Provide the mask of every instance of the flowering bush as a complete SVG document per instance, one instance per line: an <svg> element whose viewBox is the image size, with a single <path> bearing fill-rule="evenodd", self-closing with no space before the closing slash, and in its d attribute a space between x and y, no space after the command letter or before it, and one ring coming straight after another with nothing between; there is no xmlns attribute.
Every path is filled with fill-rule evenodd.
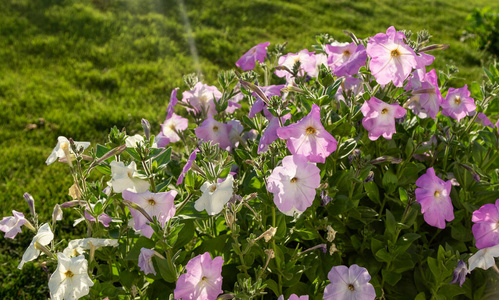
<svg viewBox="0 0 499 300"><path fill-rule="evenodd" d="M219 74L219 87L206 85L192 75L185 77L187 88L178 102L178 89L173 90L161 131L152 136L150 123L143 119L144 134L131 136L112 128L107 143L87 149L90 144L60 137L46 164L57 161L67 164L74 183L69 189L70 200L55 206L51 222L39 226L33 197L25 194L31 217L15 211L0 222L0 229L11 239L21 232L22 224L36 233L19 266L37 259L57 267L48 282L52 299L106 298L244 299L258 298L281 299L408 299L480 297L491 278L482 269L494 268L499 244L499 132L486 114L497 109L498 78L490 75L489 82L450 88L453 72L426 71L435 59L427 51L444 49L445 45L430 45L428 32L419 32L415 41L410 33L391 28L363 41L349 33L352 43L340 43L323 34L312 52L306 50L283 55L284 46L262 43L246 52L236 65L246 72L230 71ZM74 226L86 226L86 237L67 242L59 240L57 223L70 208L81 214Z"/></svg>

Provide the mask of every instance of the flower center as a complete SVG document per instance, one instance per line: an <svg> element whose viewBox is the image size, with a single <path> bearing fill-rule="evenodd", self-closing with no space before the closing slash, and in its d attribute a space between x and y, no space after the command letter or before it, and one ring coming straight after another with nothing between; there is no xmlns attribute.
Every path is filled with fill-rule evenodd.
<svg viewBox="0 0 499 300"><path fill-rule="evenodd" d="M440 195L440 191L436 190L434 193L434 197L439 197Z"/></svg>
<svg viewBox="0 0 499 300"><path fill-rule="evenodd" d="M316 129L314 127L310 126L307 128L306 129L306 133L310 135L310 134L314 134L316 133Z"/></svg>
<svg viewBox="0 0 499 300"><path fill-rule="evenodd" d="M457 98L456 96L454 100L455 104L460 104L461 102L461 100L459 96L457 96Z"/></svg>
<svg viewBox="0 0 499 300"><path fill-rule="evenodd" d="M218 126L213 126L213 132L218 132L219 129Z"/></svg>
<svg viewBox="0 0 499 300"><path fill-rule="evenodd" d="M398 49L398 48L396 49L391 51L391 56L394 57L399 57L401 54Z"/></svg>
<svg viewBox="0 0 499 300"><path fill-rule="evenodd" d="M132 171L128 171L127 174L129 178L133 178L133 172Z"/></svg>
<svg viewBox="0 0 499 300"><path fill-rule="evenodd" d="M353 284L349 284L348 287L348 288L350 291L354 291L355 289Z"/></svg>
<svg viewBox="0 0 499 300"><path fill-rule="evenodd" d="M381 114L384 114L388 113L389 110L387 108L383 108L381 112Z"/></svg>
<svg viewBox="0 0 499 300"><path fill-rule="evenodd" d="M71 278L75 275L74 274L71 270L67 270L64 274L66 277L67 278Z"/></svg>
<svg viewBox="0 0 499 300"><path fill-rule="evenodd" d="M343 55L349 57L351 55L350 51L346 50L343 52Z"/></svg>
<svg viewBox="0 0 499 300"><path fill-rule="evenodd" d="M293 177L290 181L290 183L294 183L299 179L297 177Z"/></svg>
<svg viewBox="0 0 499 300"><path fill-rule="evenodd" d="M210 191L213 193L217 188L217 187L215 184L210 187Z"/></svg>
<svg viewBox="0 0 499 300"><path fill-rule="evenodd" d="M154 206L156 205L156 203L154 199L149 199L148 201L149 205Z"/></svg>

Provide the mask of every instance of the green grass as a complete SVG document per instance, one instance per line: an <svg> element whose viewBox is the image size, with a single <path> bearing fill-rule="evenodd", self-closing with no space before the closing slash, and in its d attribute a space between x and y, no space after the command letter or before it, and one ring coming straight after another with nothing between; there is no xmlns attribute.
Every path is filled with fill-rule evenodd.
<svg viewBox="0 0 499 300"><path fill-rule="evenodd" d="M67 191L71 184L70 176L63 165L44 166L44 162L55 145L57 136L62 135L83 141L103 142L111 126L126 127L132 134L140 129L140 118L148 118L156 133L163 118L171 90L179 85L183 91L182 75L196 71L189 49L178 1L168 0L36 0L0 0L0 212L2 216L10 215L12 208L27 214L28 208L22 197L24 191L34 195L41 222L48 221L54 204L68 200ZM288 42L288 50L294 52L315 44L315 34L329 33L340 41L349 41L342 31L348 30L363 38L385 31L388 26L416 31L427 28L433 36L433 42L451 45L448 50L436 53L435 68L444 69L449 63L460 67L462 79L453 83L460 86L467 82L483 80L481 64L486 57L471 44L459 41L466 17L474 7L483 8L489 0L474 0L472 4L450 0L379 0L375 1L325 0L266 1L222 0L215 1L195 0L185 4L200 58L200 66L206 82L214 84L218 70L233 68L236 60L255 44L268 41L272 44ZM32 236L25 232L15 242L0 237L0 298L36 298L34 291L39 290L41 299L47 291L45 273L39 268L26 267L22 273L15 269ZM71 219L64 220L64 232L72 232Z"/></svg>

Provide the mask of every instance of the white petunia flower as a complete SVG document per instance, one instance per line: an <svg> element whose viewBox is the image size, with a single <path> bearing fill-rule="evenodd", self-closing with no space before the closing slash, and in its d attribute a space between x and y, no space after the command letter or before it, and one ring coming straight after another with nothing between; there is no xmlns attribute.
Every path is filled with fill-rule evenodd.
<svg viewBox="0 0 499 300"><path fill-rule="evenodd" d="M495 257L499 257L499 245L495 245L495 246L484 248L478 251L468 259L469 267L468 272L471 272L474 268L480 268L486 270L495 265Z"/></svg>
<svg viewBox="0 0 499 300"><path fill-rule="evenodd" d="M213 184L206 182L202 185L201 190L203 194L195 203L194 208L199 211L206 210L209 215L214 215L220 213L222 210L224 205L231 199L233 192L233 176L229 174L226 179L226 180L221 183Z"/></svg>
<svg viewBox="0 0 499 300"><path fill-rule="evenodd" d="M35 244L39 244L45 246L49 244L53 239L54 235L52 232L48 223L45 223L39 228L38 233L34 236L32 241L29 246L26 250L18 267L18 269L22 269L23 265L27 262L36 259L40 255L40 251Z"/></svg>
<svg viewBox="0 0 499 300"><path fill-rule="evenodd" d="M123 162L112 161L110 164L111 168L112 175L112 179L110 183L112 187L114 192L120 193L127 189L133 192L142 193L148 190L150 185L146 180L133 177L138 175L137 171L136 162L131 162L129 166L125 166Z"/></svg>
<svg viewBox="0 0 499 300"><path fill-rule="evenodd" d="M140 143L144 144L144 137L138 134L137 134L133 136L127 136L126 140L125 140L127 149L128 148L133 148L137 147L137 144Z"/></svg>
<svg viewBox="0 0 499 300"><path fill-rule="evenodd" d="M47 157L46 164L48 165L52 164L54 162L59 158L63 158L66 156L64 150L66 146L69 151L69 153L74 155L74 153L69 145L69 141L66 137L62 136L60 136L59 135L57 144L48 158ZM76 146L79 147L83 147L84 150L90 146L90 142L75 142Z"/></svg>
<svg viewBox="0 0 499 300"><path fill-rule="evenodd" d="M71 240L68 245L63 252L65 256L70 257L77 256L83 254L85 250L89 250L92 246L95 249L108 246L114 247L118 247L118 240L114 239L108 239L90 238L81 239Z"/></svg>
<svg viewBox="0 0 499 300"><path fill-rule="evenodd" d="M94 285L94 284L88 274L88 263L83 254L77 257L69 258L63 253L58 253L58 264L57 268L49 279L49 287L52 300L78 299L88 294L89 292L89 288Z"/></svg>

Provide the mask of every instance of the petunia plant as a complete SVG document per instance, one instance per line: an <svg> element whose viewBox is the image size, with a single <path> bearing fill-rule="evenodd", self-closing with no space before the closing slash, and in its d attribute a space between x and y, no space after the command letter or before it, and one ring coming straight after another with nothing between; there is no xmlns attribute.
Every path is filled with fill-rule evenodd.
<svg viewBox="0 0 499 300"><path fill-rule="evenodd" d="M263 42L248 50L235 65L238 69L220 72L217 86L200 81L196 75L185 75L186 86L174 89L156 123L142 120L143 132L131 134L113 127L105 144L94 145L59 136L54 152L47 154L47 163L65 163L75 183L67 189L67 201L54 207L53 220L40 220L34 208L44 203L25 193L27 208L20 207L0 221L0 228L10 240L23 233L24 226L32 231L33 240L20 260L19 269L29 262L48 267L50 296L54 299L123 299L466 299L482 298L499 279L495 259L499 254L499 72L496 65L489 66L484 82L457 83L454 66L442 71L433 68L434 54L447 46L429 44L429 33L398 31L392 26L384 32L360 39L350 32L340 42L327 35L318 36L316 46L285 54L285 46ZM71 241L61 239L59 219L77 214Z"/></svg>

